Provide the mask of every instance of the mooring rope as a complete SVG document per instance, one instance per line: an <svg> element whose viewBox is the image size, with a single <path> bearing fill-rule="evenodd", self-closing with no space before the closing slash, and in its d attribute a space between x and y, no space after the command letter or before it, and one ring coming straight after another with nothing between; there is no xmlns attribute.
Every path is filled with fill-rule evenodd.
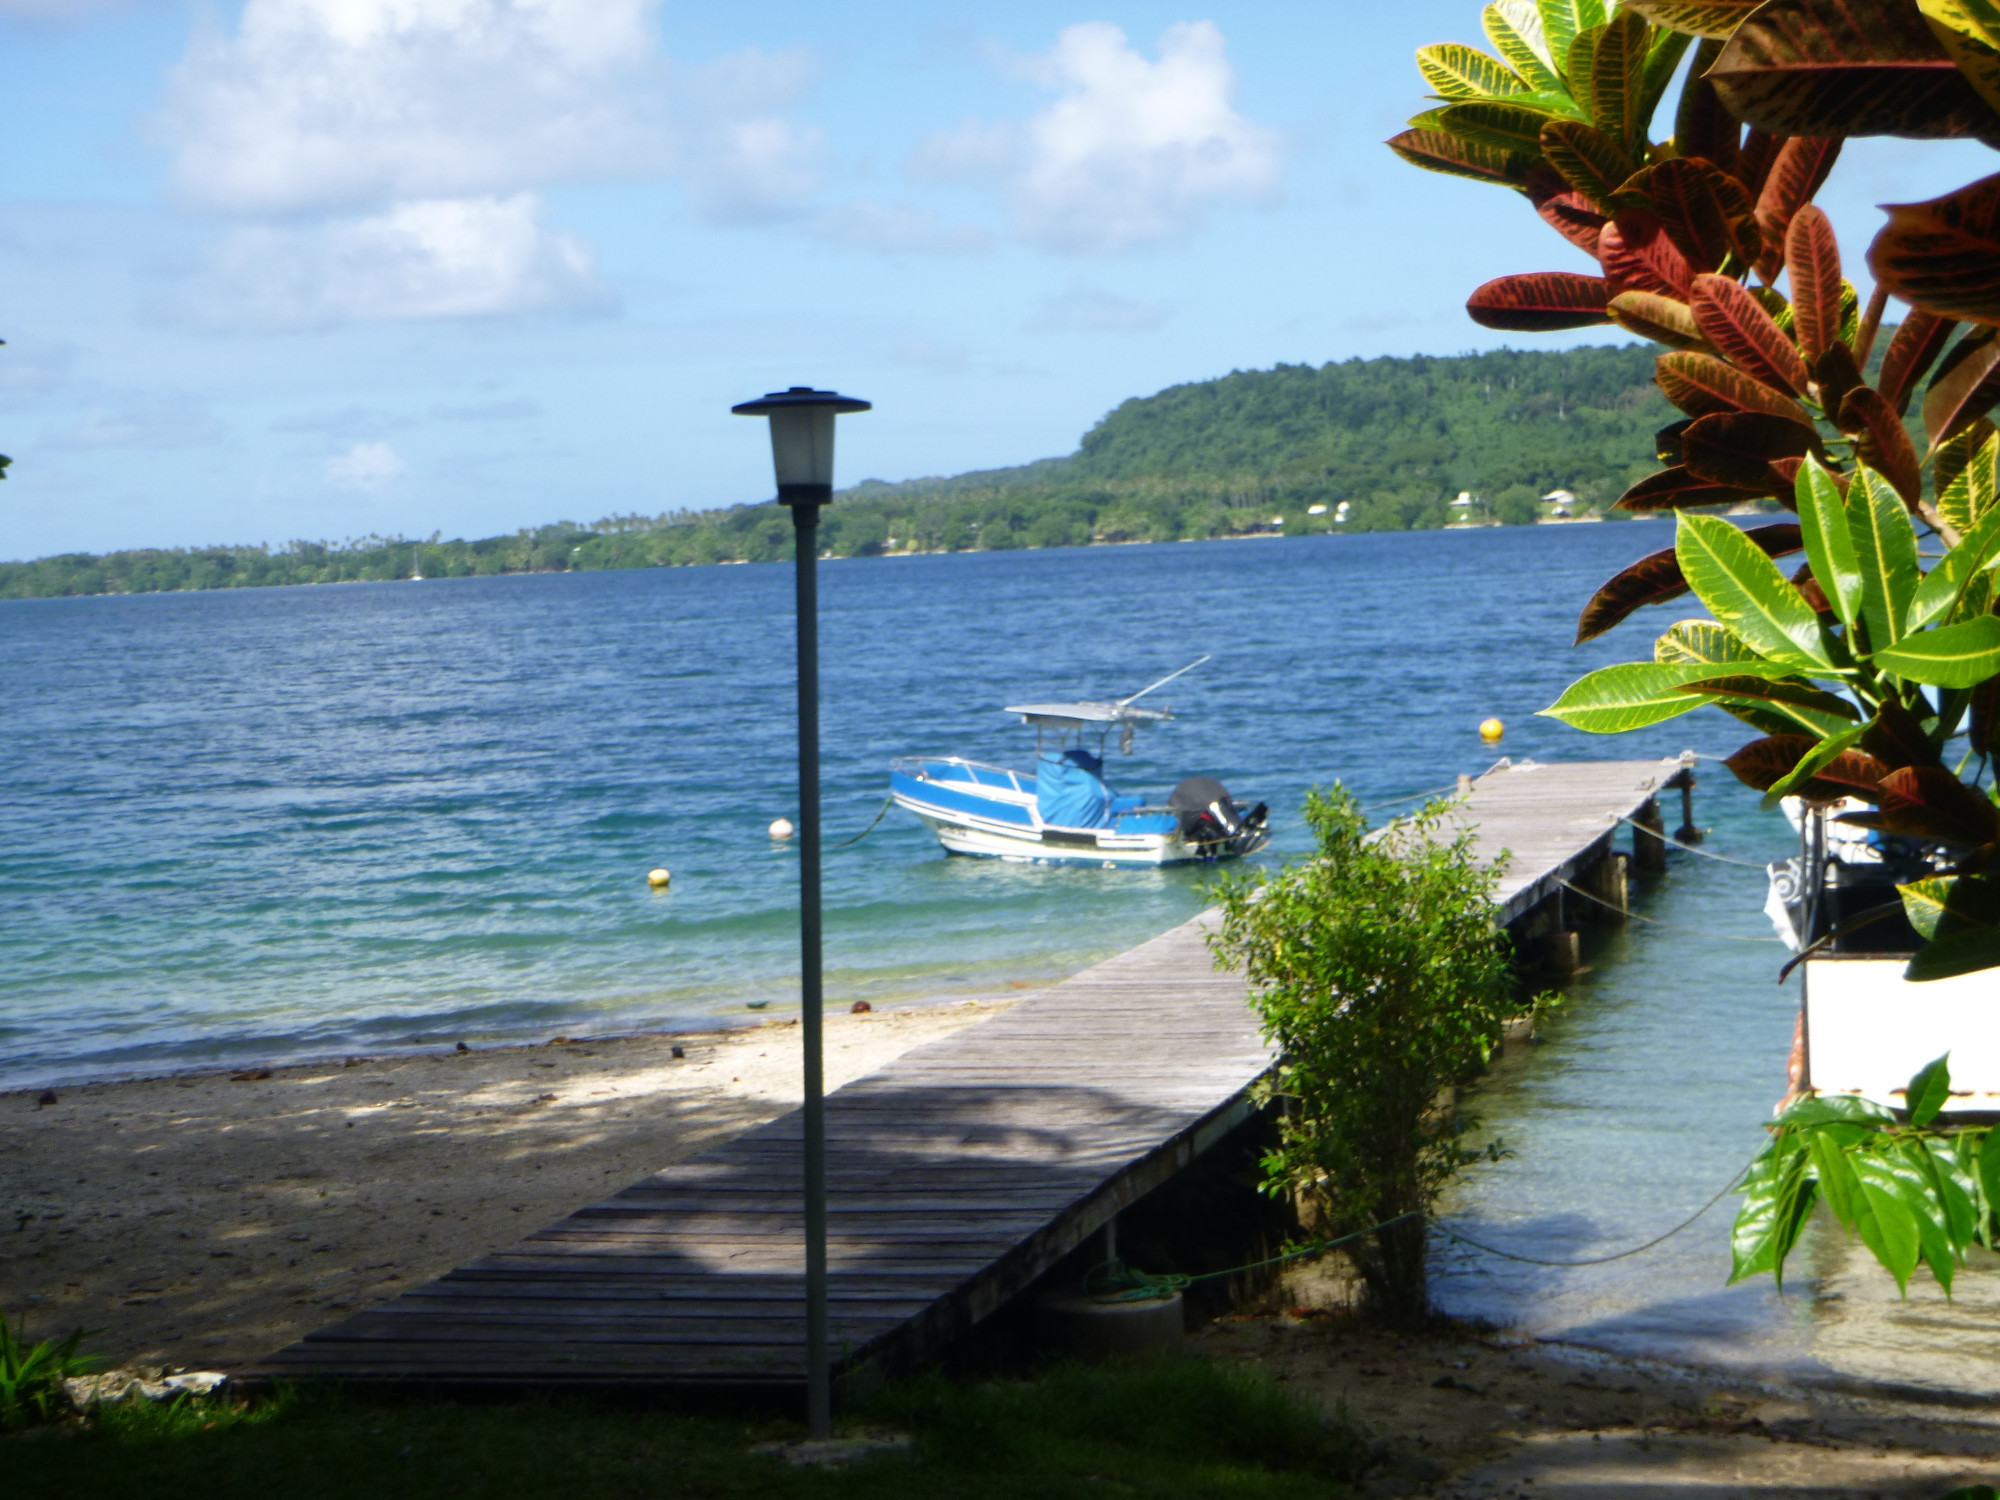
<svg viewBox="0 0 2000 1500"><path fill-rule="evenodd" d="M1764 944L1784 941L1774 935L1769 937L1718 933L1703 929L1666 922L1637 913L1564 880L1557 880L1557 885L1622 916L1668 930L1711 939Z"/></svg>
<svg viewBox="0 0 2000 1500"><path fill-rule="evenodd" d="M1473 1249L1515 1262L1547 1267L1575 1268L1605 1264L1637 1255L1662 1243L1691 1226L1738 1186L1750 1169L1747 1163L1718 1192L1691 1215L1662 1234L1637 1246L1605 1256L1573 1260L1557 1260L1521 1255L1476 1241L1437 1219L1430 1221L1448 1237Z"/></svg>
<svg viewBox="0 0 2000 1500"><path fill-rule="evenodd" d="M881 822L894 802L893 792L884 801L873 820L859 833L844 841L828 846L826 852L830 852L847 847L859 842L875 829Z"/></svg>
<svg viewBox="0 0 2000 1500"><path fill-rule="evenodd" d="M1746 868L1764 870L1768 866L1756 862L1742 860L1679 841L1646 826L1625 815L1617 815L1617 820L1649 835L1674 848L1709 859Z"/></svg>
<svg viewBox="0 0 2000 1500"><path fill-rule="evenodd" d="M1746 1163L1708 1200L1686 1218L1664 1232L1636 1246L1604 1256L1564 1260L1523 1255L1475 1240L1422 1210L1414 1210L1353 1233L1299 1247L1278 1255L1224 1270L1194 1275L1144 1272L1114 1257L1101 1263L1085 1275L1085 1291L1100 1303L1157 1300L1183 1291L1196 1283L1232 1276L1335 1249L1413 1217L1424 1217L1447 1237L1474 1250L1514 1262L1552 1268L1578 1268L1606 1264L1645 1253L1691 1227L1740 1185L1753 1163Z"/></svg>
<svg viewBox="0 0 2000 1500"><path fill-rule="evenodd" d="M1407 1220L1424 1216L1424 1210L1412 1210L1358 1231L1329 1240L1318 1241L1260 1260L1223 1270L1197 1274L1144 1272L1114 1257L1100 1263L1085 1275L1084 1290L1099 1302L1148 1301L1177 1293L1196 1283L1227 1277L1308 1256L1321 1254Z"/></svg>

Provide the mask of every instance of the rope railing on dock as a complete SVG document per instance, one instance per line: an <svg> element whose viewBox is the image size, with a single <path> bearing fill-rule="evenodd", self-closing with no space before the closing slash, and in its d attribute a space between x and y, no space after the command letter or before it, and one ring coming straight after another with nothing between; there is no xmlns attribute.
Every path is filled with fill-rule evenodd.
<svg viewBox="0 0 2000 1500"><path fill-rule="evenodd" d="M1668 846L1709 859L1741 867L1763 870L1768 868L1765 864L1743 860L1679 841L1644 825L1625 815L1615 815L1618 822L1624 823L1657 839Z"/></svg>
<svg viewBox="0 0 2000 1500"><path fill-rule="evenodd" d="M1568 891L1595 903L1622 916L1668 930L1710 939L1757 943L1779 943L1783 940L1775 936L1756 936L1720 933L1663 921L1630 911L1627 907L1606 899L1565 880L1558 880L1556 884Z"/></svg>

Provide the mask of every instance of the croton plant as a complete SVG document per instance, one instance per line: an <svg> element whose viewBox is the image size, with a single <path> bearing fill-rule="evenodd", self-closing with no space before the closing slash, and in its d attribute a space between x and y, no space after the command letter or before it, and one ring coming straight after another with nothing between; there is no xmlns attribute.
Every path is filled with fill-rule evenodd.
<svg viewBox="0 0 2000 1500"><path fill-rule="evenodd" d="M1467 309L1485 327L1534 332L1613 324L1662 345L1656 382L1684 416L1657 434L1661 468L1616 502L1627 511L1677 511L1677 543L1610 578L1583 608L1577 640L1599 636L1639 609L1693 592L1712 618L1675 623L1656 641L1652 660L1593 671L1546 712L1590 732L1621 732L1713 703L1759 731L1727 764L1768 798L1859 799L1869 810L1842 817L1926 847L1930 864L1899 891L1923 943L1908 977L1927 980L2000 965L2000 809L1983 781L2000 737L2000 431L1987 415L2000 399L2000 174L1926 203L1894 206L1866 254L1875 292L1862 308L1828 217L1812 202L1848 136L1974 137L2000 148L2000 0L1625 0L1495 0L1482 15L1491 51L1445 42L1417 54L1434 103L1388 144L1415 165L1512 188L1595 269L1505 275L1476 289ZM1795 516L1743 530L1703 510L1773 499ZM1653 120L1677 76L1682 78L1669 139L1653 139ZM1889 297L1907 305L1891 329L1883 323ZM1789 577L1774 559L1803 553Z"/></svg>

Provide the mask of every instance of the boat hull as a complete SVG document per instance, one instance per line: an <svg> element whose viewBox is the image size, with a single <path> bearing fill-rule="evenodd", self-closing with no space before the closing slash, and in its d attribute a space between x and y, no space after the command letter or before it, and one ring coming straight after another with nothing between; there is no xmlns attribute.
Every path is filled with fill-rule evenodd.
<svg viewBox="0 0 2000 1500"><path fill-rule="evenodd" d="M897 805L923 821L949 853L1031 863L1062 864L1102 867L1158 867L1225 860L1256 852L1268 842L1268 831L1260 827L1226 842L1193 845L1178 831L1121 831L1117 828L1070 828L1044 824L1034 810L1033 777L962 761L932 762L952 773L946 781L898 768L892 774L892 796Z"/></svg>

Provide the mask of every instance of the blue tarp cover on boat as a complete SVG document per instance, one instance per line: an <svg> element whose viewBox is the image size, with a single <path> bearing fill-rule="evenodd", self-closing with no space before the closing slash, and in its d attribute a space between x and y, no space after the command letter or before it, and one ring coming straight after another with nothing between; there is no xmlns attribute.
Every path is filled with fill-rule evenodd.
<svg viewBox="0 0 2000 1500"><path fill-rule="evenodd" d="M1036 773L1036 808L1044 824L1081 828L1109 826L1112 795L1101 779L1102 760L1086 751L1074 748L1061 753L1045 752L1039 757Z"/></svg>

